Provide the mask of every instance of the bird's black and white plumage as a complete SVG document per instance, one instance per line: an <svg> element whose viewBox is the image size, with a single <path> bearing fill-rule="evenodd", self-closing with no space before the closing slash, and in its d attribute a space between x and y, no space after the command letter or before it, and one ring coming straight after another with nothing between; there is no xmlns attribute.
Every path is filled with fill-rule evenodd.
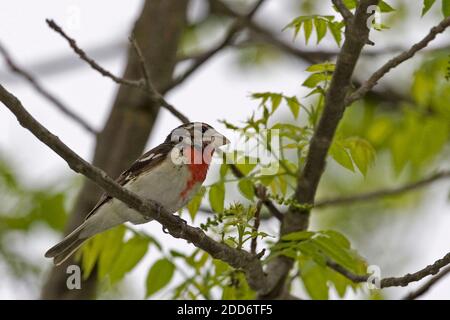
<svg viewBox="0 0 450 320"><path fill-rule="evenodd" d="M169 212L175 212L184 207L198 191L205 178L214 149L230 142L210 126L204 123L196 122L183 125L173 130L163 143L142 155L131 167L122 173L116 181L125 188L144 198L155 201ZM45 257L53 258L56 265L60 265L65 261L90 237L126 222L137 224L149 222L150 220L140 213L132 209L122 202L105 194L87 216L84 222L59 243L47 251Z"/></svg>

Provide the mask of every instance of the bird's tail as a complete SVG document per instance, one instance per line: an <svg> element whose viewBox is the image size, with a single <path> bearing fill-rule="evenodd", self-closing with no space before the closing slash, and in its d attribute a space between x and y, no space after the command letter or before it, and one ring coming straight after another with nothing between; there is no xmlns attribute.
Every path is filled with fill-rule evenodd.
<svg viewBox="0 0 450 320"><path fill-rule="evenodd" d="M54 264L57 266L61 265L64 262L89 238L84 237L80 237L81 233L86 225L86 221L82 224L67 236L60 242L51 248L45 253L45 257L49 258L53 258Z"/></svg>

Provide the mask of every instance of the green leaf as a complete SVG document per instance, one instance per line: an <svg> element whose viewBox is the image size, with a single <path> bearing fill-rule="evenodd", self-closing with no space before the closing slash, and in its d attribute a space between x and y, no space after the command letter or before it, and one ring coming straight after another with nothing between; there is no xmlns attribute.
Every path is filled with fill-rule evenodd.
<svg viewBox="0 0 450 320"><path fill-rule="evenodd" d="M383 13L387 13L395 11L395 9L394 8L384 1L380 1L378 6L379 6L380 11Z"/></svg>
<svg viewBox="0 0 450 320"><path fill-rule="evenodd" d="M315 73L311 75L302 83L302 87L303 86L310 88L314 88L320 83L326 81L330 81L331 79L331 75L324 73Z"/></svg>
<svg viewBox="0 0 450 320"><path fill-rule="evenodd" d="M112 284L118 282L140 262L147 252L149 243L149 240L141 236L137 235L128 240L122 247L119 254L116 259L109 273L110 280Z"/></svg>
<svg viewBox="0 0 450 320"><path fill-rule="evenodd" d="M105 238L103 238L103 246L99 255L98 262L98 276L100 279L104 278L112 267L122 247L123 243L123 239L126 230L124 226L120 224L120 226L105 232L101 235Z"/></svg>
<svg viewBox="0 0 450 320"><path fill-rule="evenodd" d="M206 192L206 188L205 187L201 187L199 191L197 193L191 200L188 204L187 207L189 213L192 221L194 222L195 218L196 215L200 207L204 196Z"/></svg>
<svg viewBox="0 0 450 320"><path fill-rule="evenodd" d="M289 234L282 236L281 240L284 241L300 241L308 239L309 239L316 233L309 231L299 231L297 232L289 233Z"/></svg>
<svg viewBox="0 0 450 320"><path fill-rule="evenodd" d="M444 16L445 17L446 17L450 16L450 0L442 0L442 12Z"/></svg>
<svg viewBox="0 0 450 320"><path fill-rule="evenodd" d="M325 269L313 261L308 259L299 263L299 268L301 272L301 277L304 286L310 297L315 300L328 300L329 296L329 289L327 284L328 280L326 276Z"/></svg>
<svg viewBox="0 0 450 320"><path fill-rule="evenodd" d="M303 24L305 39L305 43L308 44L310 37L312 33L313 28L313 24L312 20L306 20Z"/></svg>
<svg viewBox="0 0 450 320"><path fill-rule="evenodd" d="M227 163L223 163L222 165L221 163L220 170L220 175L221 179L224 179L227 174L229 169L229 165Z"/></svg>
<svg viewBox="0 0 450 320"><path fill-rule="evenodd" d="M307 72L316 73L322 73L327 72L331 73L334 72L335 68L335 64L329 62L325 62L325 63L314 64L310 66L306 69Z"/></svg>
<svg viewBox="0 0 450 320"><path fill-rule="evenodd" d="M422 17L429 11L434 4L436 0L424 0L422 12Z"/></svg>
<svg viewBox="0 0 450 320"><path fill-rule="evenodd" d="M343 26L343 24L339 22L331 22L327 24L333 37L339 48L342 40L342 34L341 29Z"/></svg>
<svg viewBox="0 0 450 320"><path fill-rule="evenodd" d="M327 32L327 23L325 20L319 19L314 19L314 23L316 31L317 43L318 45L320 42L325 36Z"/></svg>
<svg viewBox="0 0 450 320"><path fill-rule="evenodd" d="M155 262L155 263L150 269L146 281L146 299L163 288L168 285L172 278L175 270L175 267L173 263L167 259L163 258Z"/></svg>
<svg viewBox="0 0 450 320"><path fill-rule="evenodd" d="M225 186L224 183L219 182L211 186L209 193L209 199L211 207L214 212L221 213L224 211L225 190Z"/></svg>
<svg viewBox="0 0 450 320"><path fill-rule="evenodd" d="M343 0L343 2L346 7L351 10L356 8L358 3L358 0Z"/></svg>
<svg viewBox="0 0 450 320"><path fill-rule="evenodd" d="M254 186L251 180L247 179L241 179L238 184L238 186L239 190L244 197L250 200L253 200L255 195L254 188Z"/></svg>
<svg viewBox="0 0 450 320"><path fill-rule="evenodd" d="M256 163L255 159L249 157L239 158L236 164L236 167L242 172L244 176L246 176L256 167Z"/></svg>
<svg viewBox="0 0 450 320"><path fill-rule="evenodd" d="M295 96L291 97L286 97L286 102L292 113L295 119L299 118L298 117L301 106L300 102L298 100Z"/></svg>
<svg viewBox="0 0 450 320"><path fill-rule="evenodd" d="M370 165L374 162L375 156L375 151L371 144L366 140L359 138L350 138L345 140L345 145L349 150L353 160L355 164L363 175L365 176Z"/></svg>
<svg viewBox="0 0 450 320"><path fill-rule="evenodd" d="M272 113L274 113L278 108L279 107L282 100L282 95L280 94L271 94L270 97L272 105Z"/></svg>
<svg viewBox="0 0 450 320"><path fill-rule="evenodd" d="M339 164L345 168L353 172L354 172L354 167L353 162L348 150L343 146L341 141L337 140L335 141L334 141L330 149L330 156Z"/></svg>

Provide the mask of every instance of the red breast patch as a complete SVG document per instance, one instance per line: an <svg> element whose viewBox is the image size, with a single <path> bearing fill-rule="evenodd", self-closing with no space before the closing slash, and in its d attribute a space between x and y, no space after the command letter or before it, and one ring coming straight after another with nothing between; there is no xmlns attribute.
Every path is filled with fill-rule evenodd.
<svg viewBox="0 0 450 320"><path fill-rule="evenodd" d="M185 199L189 191L198 183L203 183L206 177L209 167L210 162L213 154L209 155L204 155L202 151L196 148L192 147L193 148L188 148L184 150L185 154L190 161L187 165L190 173L190 177L187 183L185 189L181 193L181 198Z"/></svg>

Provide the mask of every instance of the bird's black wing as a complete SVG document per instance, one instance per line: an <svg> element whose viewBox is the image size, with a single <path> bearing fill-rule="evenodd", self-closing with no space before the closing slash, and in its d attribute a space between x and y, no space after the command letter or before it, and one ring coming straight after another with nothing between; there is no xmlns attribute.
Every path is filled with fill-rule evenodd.
<svg viewBox="0 0 450 320"><path fill-rule="evenodd" d="M140 157L132 164L130 168L123 172L115 181L122 186L124 186L144 172L151 170L162 162L169 154L174 147L173 143L165 142L145 153ZM112 199L113 198L105 193L101 197L99 201L89 213L85 219L87 219L93 215L100 207Z"/></svg>

